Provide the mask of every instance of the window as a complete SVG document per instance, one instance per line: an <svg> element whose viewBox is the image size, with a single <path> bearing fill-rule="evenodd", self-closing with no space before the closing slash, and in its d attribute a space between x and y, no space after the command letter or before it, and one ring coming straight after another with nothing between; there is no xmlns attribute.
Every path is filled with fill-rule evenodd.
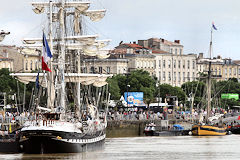
<svg viewBox="0 0 240 160"><path fill-rule="evenodd" d="M176 60L174 60L174 64L173 65L175 69L176 67Z"/></svg>
<svg viewBox="0 0 240 160"><path fill-rule="evenodd" d="M190 72L187 72L187 80L190 81Z"/></svg>
<svg viewBox="0 0 240 160"><path fill-rule="evenodd" d="M33 61L31 59L30 64L30 70L33 70Z"/></svg>
<svg viewBox="0 0 240 160"><path fill-rule="evenodd" d="M107 67L107 73L110 73L110 67Z"/></svg>
<svg viewBox="0 0 240 160"><path fill-rule="evenodd" d="M163 68L165 68L165 60L163 60Z"/></svg>
<svg viewBox="0 0 240 160"><path fill-rule="evenodd" d="M178 68L181 68L181 60L179 60L178 63Z"/></svg>
<svg viewBox="0 0 240 160"><path fill-rule="evenodd" d="M175 50L175 54L177 55L177 47Z"/></svg>
<svg viewBox="0 0 240 160"><path fill-rule="evenodd" d="M183 72L183 82L185 82L185 72Z"/></svg>
<svg viewBox="0 0 240 160"><path fill-rule="evenodd" d="M238 69L234 68L234 75L236 75L237 70Z"/></svg>
<svg viewBox="0 0 240 160"><path fill-rule="evenodd" d="M93 66L90 68L90 73L95 73L95 71L93 70L95 70Z"/></svg>
<svg viewBox="0 0 240 160"><path fill-rule="evenodd" d="M26 59L25 68L27 71L28 69L28 61Z"/></svg>
<svg viewBox="0 0 240 160"><path fill-rule="evenodd" d="M170 53L173 53L173 49L171 47Z"/></svg>
<svg viewBox="0 0 240 160"><path fill-rule="evenodd" d="M240 67L238 70L238 74L240 75Z"/></svg>
<svg viewBox="0 0 240 160"><path fill-rule="evenodd" d="M159 80L161 80L161 71L159 71Z"/></svg>
<svg viewBox="0 0 240 160"><path fill-rule="evenodd" d="M161 68L161 60L159 60L159 68Z"/></svg>
<svg viewBox="0 0 240 160"><path fill-rule="evenodd" d="M185 60L183 60L183 68L185 68Z"/></svg>
<svg viewBox="0 0 240 160"><path fill-rule="evenodd" d="M195 61L192 61L192 66L193 64L192 68L195 69Z"/></svg>
<svg viewBox="0 0 240 160"><path fill-rule="evenodd" d="M215 72L214 74L217 75L217 69L216 67Z"/></svg>
<svg viewBox="0 0 240 160"><path fill-rule="evenodd" d="M181 80L181 74L182 73L178 72L178 82L182 81Z"/></svg>
<svg viewBox="0 0 240 160"><path fill-rule="evenodd" d="M221 69L219 69L219 75L221 75Z"/></svg>
<svg viewBox="0 0 240 160"><path fill-rule="evenodd" d="M179 49L179 54L182 55L182 49Z"/></svg>
<svg viewBox="0 0 240 160"><path fill-rule="evenodd" d="M36 59L35 64L35 70L39 69L38 68L38 61Z"/></svg>
<svg viewBox="0 0 240 160"><path fill-rule="evenodd" d="M99 73L102 73L102 67L99 67Z"/></svg>
<svg viewBox="0 0 240 160"><path fill-rule="evenodd" d="M163 80L164 82L166 77L165 76L165 72L163 72Z"/></svg>
<svg viewBox="0 0 240 160"><path fill-rule="evenodd" d="M229 69L229 75L233 74L232 73L232 69L230 67Z"/></svg>
<svg viewBox="0 0 240 160"><path fill-rule="evenodd" d="M227 75L227 68L225 68L225 75Z"/></svg>
<svg viewBox="0 0 240 160"><path fill-rule="evenodd" d="M171 78L171 72L168 72L168 79L170 82Z"/></svg>
<svg viewBox="0 0 240 160"><path fill-rule="evenodd" d="M174 72L174 81L176 81L176 72Z"/></svg>
<svg viewBox="0 0 240 160"><path fill-rule="evenodd" d="M192 76L194 81L195 79L195 73L193 71L193 75Z"/></svg>
<svg viewBox="0 0 240 160"><path fill-rule="evenodd" d="M83 67L83 73L87 73L87 67Z"/></svg>
<svg viewBox="0 0 240 160"><path fill-rule="evenodd" d="M190 61L188 59L187 64L187 68L190 69Z"/></svg>
<svg viewBox="0 0 240 160"><path fill-rule="evenodd" d="M168 60L168 67L171 68L171 60Z"/></svg>

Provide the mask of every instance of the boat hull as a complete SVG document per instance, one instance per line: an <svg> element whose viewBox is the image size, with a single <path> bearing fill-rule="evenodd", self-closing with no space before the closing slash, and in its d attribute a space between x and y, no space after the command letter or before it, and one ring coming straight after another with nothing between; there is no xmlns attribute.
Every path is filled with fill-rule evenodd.
<svg viewBox="0 0 240 160"><path fill-rule="evenodd" d="M193 125L192 128L192 135L197 136L223 136L227 134L226 129L225 127L219 127L208 125Z"/></svg>
<svg viewBox="0 0 240 160"><path fill-rule="evenodd" d="M0 153L19 153L20 151L19 145L18 141L14 140L7 141L3 140L1 141L0 142Z"/></svg>
<svg viewBox="0 0 240 160"><path fill-rule="evenodd" d="M23 153L34 154L55 153L76 153L95 150L101 149L104 145L105 138L105 134L102 134L98 136L87 136L80 138L75 135L76 138L74 139L63 137L67 133L58 134L62 136L54 136L57 134L51 134L51 132L44 132L38 131L37 134L31 134L37 132L33 132L29 131L23 135L20 140L20 149L21 147Z"/></svg>
<svg viewBox="0 0 240 160"><path fill-rule="evenodd" d="M240 134L240 125L236 125L238 126L234 126L229 129L229 132L230 130L232 134Z"/></svg>

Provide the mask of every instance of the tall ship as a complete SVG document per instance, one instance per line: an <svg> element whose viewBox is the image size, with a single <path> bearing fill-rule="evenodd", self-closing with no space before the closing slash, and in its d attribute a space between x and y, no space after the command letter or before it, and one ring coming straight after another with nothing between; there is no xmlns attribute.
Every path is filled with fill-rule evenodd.
<svg viewBox="0 0 240 160"><path fill-rule="evenodd" d="M25 83L34 82L36 83L31 100L31 104L29 110L30 114L27 120L22 127L19 140L20 146L23 153L73 153L86 151L98 148L103 146L106 135L105 129L107 125L106 116L108 101L111 95L107 92L108 88L106 79L112 75L108 74L82 73L81 62L82 55L93 56L101 58L107 58L109 51L104 48L111 40L98 40L98 35L86 35L84 29L84 20L89 17L91 21L96 21L100 20L104 17L106 10L89 10L91 2L83 0L55 0L51 1L47 0L42 2L32 2L33 10L36 14L46 14L47 20L47 27L42 28L43 32L42 38L23 39L24 46L23 50L26 52L39 52L42 69L35 73L15 73L10 75L17 77L20 81Z"/></svg>
<svg viewBox="0 0 240 160"><path fill-rule="evenodd" d="M227 134L226 127L222 124L221 123L215 124L211 124L211 122L209 120L210 115L211 111L211 82L212 76L211 63L216 60L212 59L211 60L212 48L212 39L213 29L216 30L217 30L213 22L211 29L211 35L210 46L209 55L209 59L205 59L206 63L207 61L209 65L208 64L207 79L207 114L205 118L205 123L200 122L199 124L196 124L192 126L192 135L197 136L223 136Z"/></svg>

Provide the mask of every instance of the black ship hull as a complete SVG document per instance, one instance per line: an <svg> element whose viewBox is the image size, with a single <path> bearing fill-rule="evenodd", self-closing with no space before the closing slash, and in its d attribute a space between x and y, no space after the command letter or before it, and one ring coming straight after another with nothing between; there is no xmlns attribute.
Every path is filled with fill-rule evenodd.
<svg viewBox="0 0 240 160"><path fill-rule="evenodd" d="M20 152L19 143L17 140L1 140L0 143L0 153L18 153Z"/></svg>
<svg viewBox="0 0 240 160"><path fill-rule="evenodd" d="M101 132L97 133L94 135L87 135L83 136L77 133L67 133L63 132L47 131L28 131L23 133L20 140L20 149L21 147L23 153L34 154L55 153L76 153L101 149L104 145L105 137L105 133Z"/></svg>

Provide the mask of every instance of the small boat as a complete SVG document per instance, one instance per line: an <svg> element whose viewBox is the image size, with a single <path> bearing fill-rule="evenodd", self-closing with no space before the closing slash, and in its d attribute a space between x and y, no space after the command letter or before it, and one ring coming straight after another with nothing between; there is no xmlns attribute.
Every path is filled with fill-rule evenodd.
<svg viewBox="0 0 240 160"><path fill-rule="evenodd" d="M192 128L192 135L197 136L222 136L227 134L226 129L226 127L222 127L209 125L193 125Z"/></svg>
<svg viewBox="0 0 240 160"><path fill-rule="evenodd" d="M189 135L189 132L192 130L185 130L182 126L178 124L174 124L172 128L173 129L171 129L164 131L160 131L156 130L156 125L153 123L149 123L151 124L147 124L144 130L145 135L148 136L182 136Z"/></svg>
<svg viewBox="0 0 240 160"><path fill-rule="evenodd" d="M153 123L149 123L151 124L148 124L145 126L144 133L146 136L153 136L156 130L155 127L157 126Z"/></svg>

